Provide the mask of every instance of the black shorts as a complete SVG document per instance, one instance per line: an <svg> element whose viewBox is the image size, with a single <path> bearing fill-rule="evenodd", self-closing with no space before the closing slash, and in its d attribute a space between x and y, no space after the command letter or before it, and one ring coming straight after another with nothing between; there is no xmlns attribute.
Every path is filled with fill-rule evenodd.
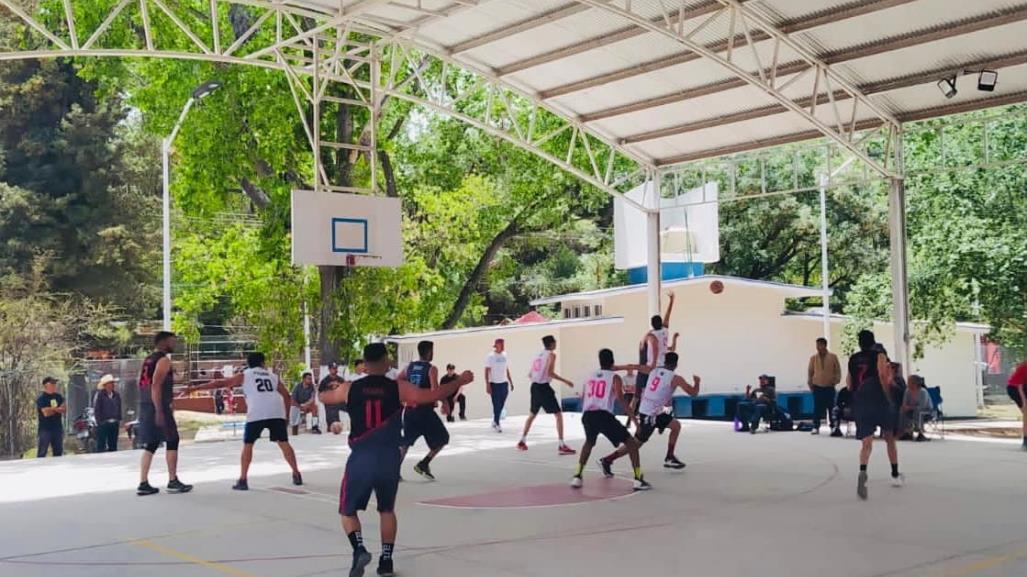
<svg viewBox="0 0 1027 577"><path fill-rule="evenodd" d="M551 414L556 414L561 412L561 408L556 396L555 392L551 385L547 383L532 383L530 391L530 414L535 415L542 409Z"/></svg>
<svg viewBox="0 0 1027 577"><path fill-rule="evenodd" d="M281 419L267 419L247 422L245 426L244 437L244 444L252 444L261 437L262 432L266 429L269 431L269 439L273 442L288 442L287 420L283 418Z"/></svg>
<svg viewBox="0 0 1027 577"><path fill-rule="evenodd" d="M621 445L629 439L630 435L626 427L619 422L612 413L602 410L595 410L591 411L586 411L582 416L582 422L585 432L587 443L595 445L597 439L600 434L604 436L616 447Z"/></svg>
<svg viewBox="0 0 1027 577"><path fill-rule="evenodd" d="M340 489L339 513L344 516L354 516L358 511L366 510L372 493L376 498L378 511L384 513L393 512L400 479L400 469L401 461L398 447L370 446L353 450L348 458Z"/></svg>
<svg viewBox="0 0 1027 577"><path fill-rule="evenodd" d="M163 408L164 416L164 428L157 427L155 418L156 412L153 404L141 404L139 408L139 421L136 431L138 442L144 445L156 443L158 444L167 442L176 443L179 439L179 434L173 412L170 407Z"/></svg>
<svg viewBox="0 0 1027 577"><path fill-rule="evenodd" d="M1023 408L1022 402L1023 402L1020 394L1020 390L1018 386L1009 385L1007 388L1007 393L1009 396L1018 407Z"/></svg>
<svg viewBox="0 0 1027 577"><path fill-rule="evenodd" d="M449 443L450 436L442 420L431 406L421 406L423 407L408 408L403 411L403 429L402 446L411 447L422 435L430 450L440 449Z"/></svg>
<svg viewBox="0 0 1027 577"><path fill-rule="evenodd" d="M854 406L854 419L856 423L856 439L861 440L873 436L879 427L884 434L894 434L898 426L898 414L888 403L861 403L857 402Z"/></svg>
<svg viewBox="0 0 1027 577"><path fill-rule="evenodd" d="M654 431L659 431L660 435L673 422L674 418L671 414L665 413L661 413L655 416L640 415L640 427L636 432L636 438L642 443L648 442Z"/></svg>
<svg viewBox="0 0 1027 577"><path fill-rule="evenodd" d="M346 404L338 404L336 405L325 405L325 415L326 425L330 425L341 420L340 413L346 411Z"/></svg>

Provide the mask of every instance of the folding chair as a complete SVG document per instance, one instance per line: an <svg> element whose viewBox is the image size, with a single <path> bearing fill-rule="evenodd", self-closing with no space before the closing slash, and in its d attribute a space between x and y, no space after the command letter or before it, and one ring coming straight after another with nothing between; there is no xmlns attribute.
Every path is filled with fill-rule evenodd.
<svg viewBox="0 0 1027 577"><path fill-rule="evenodd" d="M928 430L933 431L940 439L944 439L945 432L944 419L944 414L942 408L943 399L940 386L927 387L927 391L931 399L934 411L920 415L922 422L922 431L926 434Z"/></svg>

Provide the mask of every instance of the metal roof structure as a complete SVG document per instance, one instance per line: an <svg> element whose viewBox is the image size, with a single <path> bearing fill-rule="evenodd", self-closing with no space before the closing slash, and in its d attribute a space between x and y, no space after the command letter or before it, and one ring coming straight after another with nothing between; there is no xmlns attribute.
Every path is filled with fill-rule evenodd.
<svg viewBox="0 0 1027 577"><path fill-rule="evenodd" d="M89 56L173 58L258 66L284 72L313 152L315 190L377 193L377 121L386 98L403 99L462 120L538 156L615 197L647 180L660 193L664 174L693 161L821 138L890 182L889 216L898 359L908 360L909 327L901 124L1027 100L1027 1L987 0L108 0L106 12L95 10L97 0L0 0L0 18L19 20L34 38L20 46L0 45L0 60ZM320 132L322 114L340 104L367 108L372 125L352 142L334 142ZM369 165L370 188L332 182L321 158L330 150L358 151ZM659 311L659 211L652 197L640 206L648 215L650 310ZM997 83L976 81L983 71L998 72ZM343 97L326 91L330 83L350 87ZM475 94L487 103L472 110L463 105ZM442 70L434 79L422 72L430 65ZM477 75L473 83L453 71Z"/></svg>
<svg viewBox="0 0 1027 577"><path fill-rule="evenodd" d="M669 288L685 287L692 285L705 284L718 280L729 286L743 286L761 288L778 292L788 298L817 297L821 296L822 292L819 288L815 288L778 282L749 279L739 277L718 275L702 275L704 276L664 281L663 286ZM529 303L533 306L540 306L568 302L590 301L615 296L646 292L646 284L634 284L623 286L579 292L534 299Z"/></svg>

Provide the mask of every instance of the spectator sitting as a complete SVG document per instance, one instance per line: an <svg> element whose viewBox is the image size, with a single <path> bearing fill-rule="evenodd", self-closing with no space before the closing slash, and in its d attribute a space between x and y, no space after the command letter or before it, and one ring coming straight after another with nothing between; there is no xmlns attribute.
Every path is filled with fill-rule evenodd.
<svg viewBox="0 0 1027 577"><path fill-rule="evenodd" d="M98 390L93 402L94 415L97 425L97 452L110 452L117 451L117 442L122 414L122 404L120 395L115 388L117 380L112 374L105 374L99 381Z"/></svg>
<svg viewBox="0 0 1027 577"><path fill-rule="evenodd" d="M444 400L443 409L447 422L454 422L455 419L453 414L457 403L459 406L459 417L461 421L466 420L466 398L462 391L459 391ZM458 378L455 365L449 363L446 367L446 373L439 381L440 385L444 385Z"/></svg>
<svg viewBox="0 0 1027 577"><path fill-rule="evenodd" d="M923 433L923 426L925 417L929 417L933 414L934 408L929 394L924 385L923 377L917 375L911 375L907 388L904 394L899 417L899 428L901 435L900 440L913 440L913 430L917 433L915 440L921 442L929 440Z"/></svg>
<svg viewBox="0 0 1027 577"><path fill-rule="evenodd" d="M318 410L314 386L313 372L308 369L303 371L300 383L296 384L292 390L291 394L290 423L293 435L298 435L300 424L308 414L317 416ZM314 434L321 434L318 424L314 424L309 431Z"/></svg>
<svg viewBox="0 0 1027 577"><path fill-rule="evenodd" d="M739 402L737 412L737 418L741 425L741 431L748 431L754 434L759 425L760 420L765 418L776 402L776 387L769 376L764 374L759 376L759 386L754 391L750 385L746 387L745 400Z"/></svg>
<svg viewBox="0 0 1027 577"><path fill-rule="evenodd" d="M840 437L844 436L840 428L841 420L853 421L854 417L852 407L852 394L848 387L843 387L838 393L835 406L832 410L832 417L835 424L835 428L830 435L833 437Z"/></svg>

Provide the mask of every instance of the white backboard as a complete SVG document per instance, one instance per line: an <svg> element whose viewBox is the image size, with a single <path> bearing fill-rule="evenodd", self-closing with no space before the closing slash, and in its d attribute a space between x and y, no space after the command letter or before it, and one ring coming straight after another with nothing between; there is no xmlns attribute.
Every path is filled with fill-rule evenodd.
<svg viewBox="0 0 1027 577"><path fill-rule="evenodd" d="M292 263L298 265L314 265L394 267L404 263L400 199L350 194L317 192L295 189L292 193Z"/></svg>
<svg viewBox="0 0 1027 577"><path fill-rule="evenodd" d="M718 187L716 182L711 182L702 187L690 190L674 198L660 198L661 263L679 262L710 263L720 261L720 251ZM615 199L615 267L622 270L646 266L648 239L646 233L647 220L644 212L619 199ZM624 194L629 198L646 206L655 205L651 183L647 182Z"/></svg>

